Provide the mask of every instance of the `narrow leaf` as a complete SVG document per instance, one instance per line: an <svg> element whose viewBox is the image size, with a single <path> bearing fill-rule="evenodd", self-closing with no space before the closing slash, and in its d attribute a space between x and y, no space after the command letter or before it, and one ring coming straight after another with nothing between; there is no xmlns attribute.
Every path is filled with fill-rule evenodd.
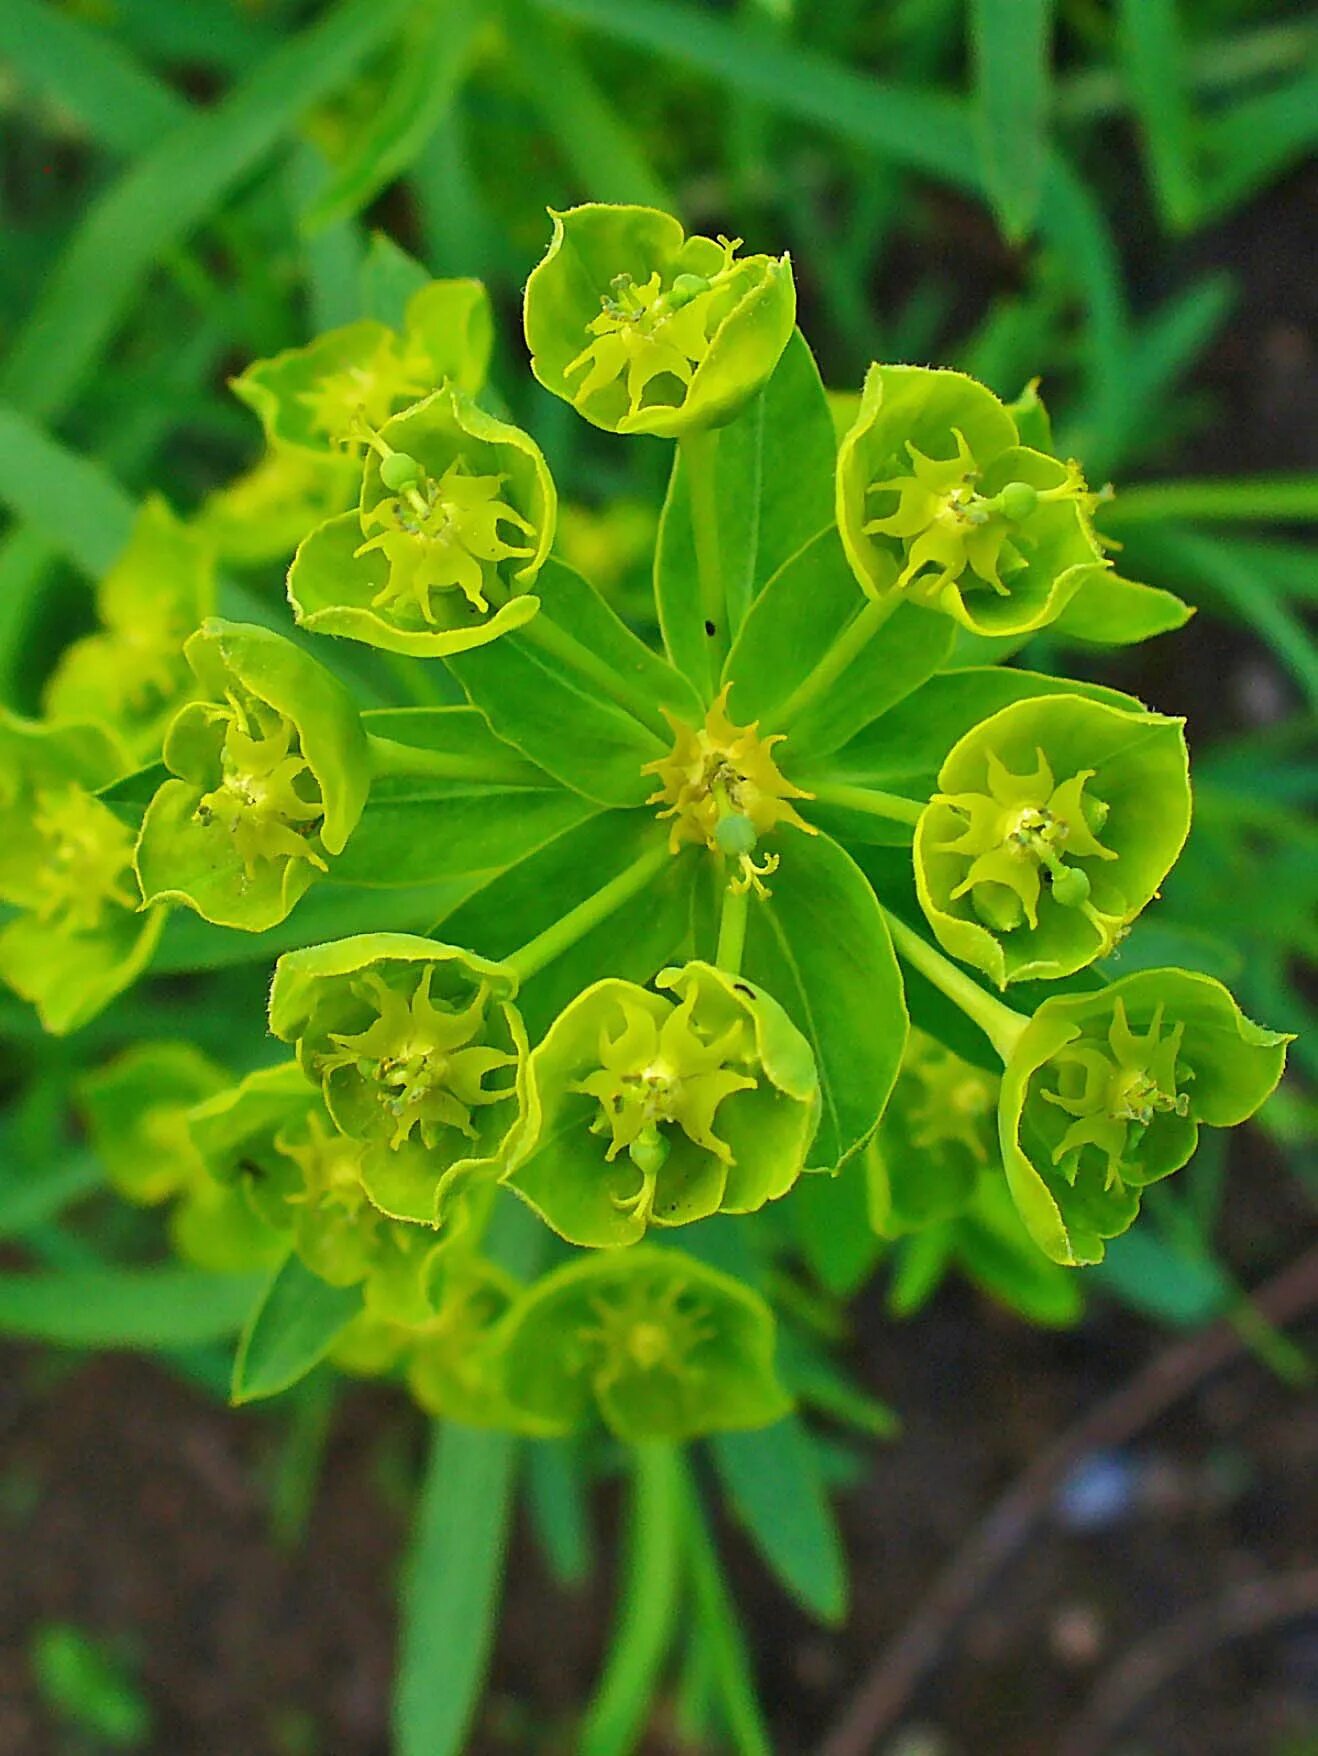
<svg viewBox="0 0 1318 1756"><path fill-rule="evenodd" d="M1188 230L1197 220L1200 205L1199 184L1195 156L1195 125L1187 88L1184 49L1176 0L1118 0L1118 45L1129 94L1138 117L1154 193L1164 219L1173 230Z"/></svg>
<svg viewBox="0 0 1318 1756"><path fill-rule="evenodd" d="M512 1510L518 1440L511 1434L436 1423L403 1583L401 1645L393 1718L396 1756L461 1756L476 1712L495 1635L507 1536Z"/></svg>
<svg viewBox="0 0 1318 1756"><path fill-rule="evenodd" d="M796 1417L789 1416L770 1427L754 1431L715 1435L710 1442L716 1466L728 1501L772 1572L806 1611L825 1623L838 1624L845 1618L848 1595L844 1551L809 1437Z"/></svg>
<svg viewBox="0 0 1318 1756"><path fill-rule="evenodd" d="M305 1376L318 1363L361 1306L361 1287L334 1287L311 1273L296 1256L290 1256L274 1275L254 1309L243 1332L234 1366L231 1399L236 1405L276 1395Z"/></svg>
<svg viewBox="0 0 1318 1756"><path fill-rule="evenodd" d="M182 1267L119 1269L94 1268L0 1275L0 1333L62 1345L107 1348L173 1349L225 1338L238 1332L262 1283L259 1276L215 1274Z"/></svg>
<svg viewBox="0 0 1318 1756"><path fill-rule="evenodd" d="M971 31L977 117L988 195L1006 235L1013 242L1025 238L1033 227L1041 201L1047 156L1052 0L972 0Z"/></svg>

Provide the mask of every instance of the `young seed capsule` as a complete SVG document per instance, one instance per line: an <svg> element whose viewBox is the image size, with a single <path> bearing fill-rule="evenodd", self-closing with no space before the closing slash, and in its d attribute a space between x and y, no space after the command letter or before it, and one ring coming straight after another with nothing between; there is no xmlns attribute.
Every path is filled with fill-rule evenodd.
<svg viewBox="0 0 1318 1756"><path fill-rule="evenodd" d="M1079 908L1090 898L1091 884L1088 876L1081 868L1059 865L1052 870L1051 885L1053 898L1063 907Z"/></svg>
<svg viewBox="0 0 1318 1756"><path fill-rule="evenodd" d="M1036 487L1021 481L1013 481L1005 485L998 496L1002 511L1006 518L1013 522L1022 522L1031 517L1038 507L1039 495Z"/></svg>
<svg viewBox="0 0 1318 1756"><path fill-rule="evenodd" d="M754 825L747 816L734 812L721 818L715 828L715 840L720 850L729 857L736 858L752 853L757 844L758 836Z"/></svg>
<svg viewBox="0 0 1318 1756"><path fill-rule="evenodd" d="M380 466L380 477L384 486L394 492L400 492L418 481L421 474L421 467L413 457L404 452L393 452L382 460Z"/></svg>
<svg viewBox="0 0 1318 1756"><path fill-rule="evenodd" d="M629 1155L636 1167L647 1177L657 1176L669 1157L670 1143L652 1124L632 1142L628 1149Z"/></svg>

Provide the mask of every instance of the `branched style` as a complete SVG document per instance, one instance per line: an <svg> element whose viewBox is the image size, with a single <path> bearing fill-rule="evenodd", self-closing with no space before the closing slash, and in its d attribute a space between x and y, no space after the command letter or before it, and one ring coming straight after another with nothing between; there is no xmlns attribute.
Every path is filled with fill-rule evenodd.
<svg viewBox="0 0 1318 1756"><path fill-rule="evenodd" d="M560 506L548 459L486 386L494 330L484 289L408 265L390 324L373 313L245 370L235 386L264 427L265 455L186 519L151 500L96 595L97 626L58 657L36 721L0 716L0 975L58 1033L85 1026L143 976L273 968L267 1023L289 1058L272 1067L262 1018L233 1043L144 1040L127 1008L109 1026L119 1052L79 1076L94 1151L126 1199L165 1206L175 1249L198 1266L270 1274L239 1351L236 1394L268 1394L328 1358L346 1372L397 1377L435 1415L545 1437L597 1424L634 1445L775 1423L812 1378L800 1262L838 1294L886 1257L892 1310L913 1312L951 1270L1040 1323L1075 1320L1084 1267L1135 1220L1144 1188L1187 1162L1201 1126L1231 1127L1254 1113L1280 1079L1287 1038L1250 1022L1210 976L1154 966L1145 925L1189 832L1191 802L1183 724L1126 695L1003 662L1032 634L1125 643L1180 625L1184 604L1118 577L1095 526L1107 497L1053 441L1035 386L1008 404L962 372L875 363L838 424L796 317L791 265L646 208L591 204L555 216L547 254L526 282L525 336L538 382L596 428L677 442L664 508ZM627 618L622 599L653 546L653 603ZM288 558L289 616L273 608L260 568ZM246 620L214 619L217 560L225 598Z"/></svg>

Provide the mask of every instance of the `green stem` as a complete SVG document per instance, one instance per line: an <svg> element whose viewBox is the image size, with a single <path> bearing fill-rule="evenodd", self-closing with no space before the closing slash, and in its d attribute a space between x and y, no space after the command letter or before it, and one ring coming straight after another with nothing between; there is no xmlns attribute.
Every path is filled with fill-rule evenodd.
<svg viewBox="0 0 1318 1756"><path fill-rule="evenodd" d="M715 962L719 968L732 975L740 974L748 919L749 889L740 887L735 889L729 883L724 889Z"/></svg>
<svg viewBox="0 0 1318 1756"><path fill-rule="evenodd" d="M627 1563L617 1630L606 1663L604 1674L583 1726L579 1748L582 1756L623 1756L635 1749L644 1730L660 1671L674 1632L678 1600L682 1481L679 1451L669 1444L649 1443L634 1447L633 1493L627 1540Z"/></svg>
<svg viewBox="0 0 1318 1756"><path fill-rule="evenodd" d="M1010 1058L1029 1021L1026 1017L994 998L889 910L884 912L894 945L901 956L922 974L982 1030L1005 1064Z"/></svg>
<svg viewBox="0 0 1318 1756"><path fill-rule="evenodd" d="M662 748L669 748L673 739L673 731L657 704L637 694L624 678L607 662L556 624L543 609L515 633L505 637L528 644L594 684L600 692L656 737Z"/></svg>
<svg viewBox="0 0 1318 1756"><path fill-rule="evenodd" d="M526 763L512 756L505 762L494 756L475 763L463 755L413 745L367 732L372 778L393 777L435 777L476 785L535 785L536 772Z"/></svg>
<svg viewBox="0 0 1318 1756"><path fill-rule="evenodd" d="M880 599L867 598L860 609L772 718L776 730L786 732L819 700L827 693L903 601L903 593L894 589Z"/></svg>
<svg viewBox="0 0 1318 1756"><path fill-rule="evenodd" d="M840 782L810 782L810 789L817 801L842 806L866 815L913 825L918 822L926 806L922 802L867 786Z"/></svg>
<svg viewBox="0 0 1318 1756"><path fill-rule="evenodd" d="M753 1673L736 1610L706 1522L695 1481L689 1468L683 1465L682 1480L686 1543L693 1588L696 1625L691 1634L692 1643L704 1654L716 1688L730 1740L738 1756L771 1756L772 1748L756 1694Z"/></svg>
<svg viewBox="0 0 1318 1756"><path fill-rule="evenodd" d="M721 672L723 660L730 646L729 610L723 576L719 516L715 473L718 439L717 430L702 430L688 434L679 441L689 505L698 576L700 612L703 621L709 665L711 693Z"/></svg>
<svg viewBox="0 0 1318 1756"><path fill-rule="evenodd" d="M659 841L650 847L619 874L503 961L515 974L520 985L526 982L642 890L671 858L666 841Z"/></svg>

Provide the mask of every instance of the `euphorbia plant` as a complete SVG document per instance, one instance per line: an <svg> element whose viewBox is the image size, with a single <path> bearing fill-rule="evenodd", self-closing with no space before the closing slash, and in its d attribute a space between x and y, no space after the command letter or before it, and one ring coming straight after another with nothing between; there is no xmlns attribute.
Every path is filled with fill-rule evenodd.
<svg viewBox="0 0 1318 1756"><path fill-rule="evenodd" d="M138 1044L83 1084L92 1135L125 1194L174 1204L177 1248L211 1267L275 1266L238 1353L238 1397L284 1388L329 1356L349 1372L397 1375L431 1413L530 1440L602 1429L635 1446L645 1514L704 1554L673 1445L710 1434L735 1501L766 1455L801 1458L794 1406L840 1396L793 1292L802 1258L837 1288L894 1252L893 1306L912 1310L950 1265L1041 1322L1075 1317L1079 1268L1135 1220L1143 1188L1187 1162L1199 1126L1243 1122L1280 1078L1286 1038L1247 1021L1218 982L1182 969L1121 970L1121 947L1182 850L1191 812L1182 724L1127 696L1008 664L1032 632L1085 627L1130 640L1185 619L1177 601L1118 578L1092 523L1097 501L1077 460L1056 456L1036 392L1008 405L959 372L875 364L842 441L795 313L791 267L642 208L587 206L562 215L526 290L525 329L536 377L598 428L677 442L654 560L653 645L555 552L557 492L539 445L484 399L489 311L471 282L434 283L412 294L396 328L364 321L245 371L238 389L262 416L271 450L256 473L187 529L151 510L102 600L106 629L65 657L40 724L7 721L0 971L57 1032L80 1025L162 957L174 971L257 957L273 964L267 1019L253 1012L224 1069L180 1043ZM204 533L221 536L244 503L271 521L225 549L231 562L277 546L303 509L279 628L212 618ZM178 554L135 693L88 691L166 546Z"/></svg>

